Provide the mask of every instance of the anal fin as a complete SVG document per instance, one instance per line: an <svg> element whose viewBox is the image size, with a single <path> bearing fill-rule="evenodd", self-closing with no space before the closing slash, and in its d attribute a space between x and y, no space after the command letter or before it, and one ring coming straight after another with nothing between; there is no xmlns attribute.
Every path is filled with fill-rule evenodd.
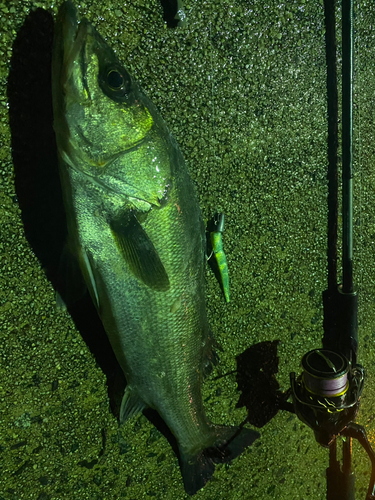
<svg viewBox="0 0 375 500"><path fill-rule="evenodd" d="M138 395L136 391L134 390L128 385L125 390L120 409L120 424L124 423L127 420L133 416L143 411L143 409L147 406Z"/></svg>

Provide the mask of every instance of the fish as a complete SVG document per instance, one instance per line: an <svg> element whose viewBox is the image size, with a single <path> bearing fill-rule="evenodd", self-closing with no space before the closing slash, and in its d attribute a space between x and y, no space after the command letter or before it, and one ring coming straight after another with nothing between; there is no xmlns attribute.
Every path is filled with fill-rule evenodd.
<svg viewBox="0 0 375 500"><path fill-rule="evenodd" d="M236 457L260 435L254 430L240 427L216 425L210 422L205 413L202 398L202 387L204 372L212 352L212 336L206 314L204 272L206 257L205 229L195 189L181 151L163 119L110 47L87 19L79 19L75 6L69 1L60 5L55 25L52 65L52 85L54 125L59 161L59 169L68 229L67 251L76 261L127 382L120 410L120 424L148 407L156 410L172 432L178 444L180 467L186 492L192 496L212 477L216 463L226 462Z"/></svg>

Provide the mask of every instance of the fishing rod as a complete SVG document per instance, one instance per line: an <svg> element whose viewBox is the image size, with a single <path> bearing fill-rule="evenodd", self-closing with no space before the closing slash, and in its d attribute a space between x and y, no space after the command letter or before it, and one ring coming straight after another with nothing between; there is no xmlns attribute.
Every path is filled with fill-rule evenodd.
<svg viewBox="0 0 375 500"><path fill-rule="evenodd" d="M337 276L338 170L337 165L338 133L338 110L336 65L335 0L324 0L326 31L327 78L328 124L328 252L328 288L323 292L324 322L323 348L308 352L302 359L303 372L297 377L295 373L290 373L293 406L298 418L313 429L317 442L323 446L329 448L329 466L327 470L327 500L355 500L355 475L352 469L352 439L357 439L367 453L371 461L372 469L366 500L375 500L375 454L367 438L365 429L354 422L358 411L365 378L364 368L357 363L358 335L357 315L358 295L354 289L353 270L353 165L352 142L353 118L352 110L353 80L353 0L342 0L342 221L342 283L338 285ZM343 452L342 467L337 457L337 436L343 437Z"/></svg>

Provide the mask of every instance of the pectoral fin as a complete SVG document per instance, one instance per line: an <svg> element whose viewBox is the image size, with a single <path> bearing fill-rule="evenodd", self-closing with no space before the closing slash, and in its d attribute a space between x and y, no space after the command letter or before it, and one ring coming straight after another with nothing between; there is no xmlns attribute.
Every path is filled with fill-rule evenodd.
<svg viewBox="0 0 375 500"><path fill-rule="evenodd" d="M109 223L118 247L123 257L136 277L152 289L159 291L167 291L170 286L168 275L152 242L143 228L135 216L131 214L122 218L113 220Z"/></svg>

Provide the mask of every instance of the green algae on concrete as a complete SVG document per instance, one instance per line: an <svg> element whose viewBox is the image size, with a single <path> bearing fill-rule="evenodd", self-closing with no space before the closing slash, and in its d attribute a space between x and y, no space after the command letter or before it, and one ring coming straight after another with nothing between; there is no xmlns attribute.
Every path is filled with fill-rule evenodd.
<svg viewBox="0 0 375 500"><path fill-rule="evenodd" d="M217 211L226 213L225 248L231 280L231 301L227 306L212 272L207 268L207 305L212 330L221 348L220 361L204 385L205 408L211 421L231 425L240 423L246 416L245 408L235 408L239 397L235 375L236 356L255 343L278 339L279 371L277 377L282 391L289 387L289 371L298 371L302 354L322 343L322 292L326 286L326 111L324 21L322 2L296 0L289 2L237 1L183 2L189 22L182 29L168 29L162 18L162 8L157 0L115 1L81 1L79 8L125 61L164 117L184 153L197 188L206 221ZM81 335L68 313L57 313L51 277L51 247L56 254L64 235L54 218L45 222L56 187L54 177L46 175L55 168L49 109L42 97L46 95L52 18L60 2L15 1L0 2L0 270L0 499L77 500L130 498L186 499L176 456L166 438L143 416L133 419L120 430L110 409L104 372ZM360 359L368 374L358 421L366 426L372 441L375 435L374 402L374 220L373 119L375 80L372 64L375 49L370 27L375 19L374 2L363 2L356 9L356 57L355 120L356 160L355 183L355 278L360 294ZM291 414L280 412L260 430L261 440L228 466L217 467L214 477L196 498L315 500L325 498L325 472L329 454L315 443L312 432ZM364 452L354 446L358 498L364 498L370 467ZM34 42L22 53L18 37L33 9L46 9L33 14L39 23L25 34ZM18 76L6 93L11 56L13 65L26 65L32 74ZM25 80L37 92L21 110L16 105L29 95ZM33 197L33 179L42 171L44 177L37 180L43 196ZM27 60L44 61L33 72Z"/></svg>

